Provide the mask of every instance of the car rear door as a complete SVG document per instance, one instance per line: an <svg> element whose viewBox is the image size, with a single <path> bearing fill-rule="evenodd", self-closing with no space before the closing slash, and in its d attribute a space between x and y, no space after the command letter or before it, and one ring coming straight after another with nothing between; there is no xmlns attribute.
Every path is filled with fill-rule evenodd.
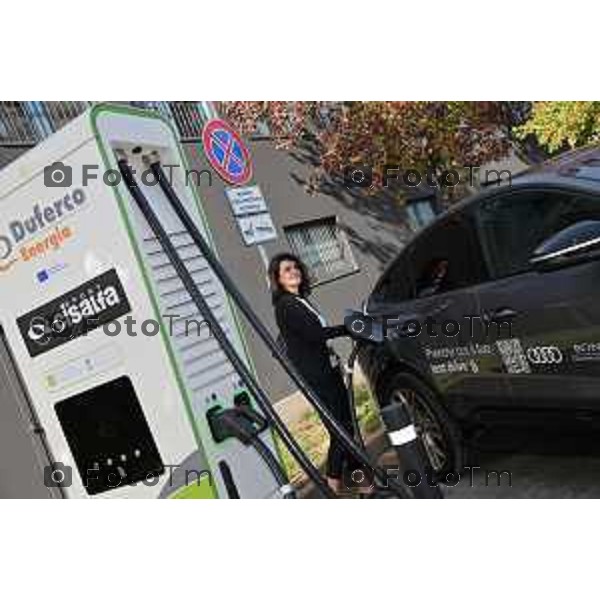
<svg viewBox="0 0 600 600"><path fill-rule="evenodd" d="M600 219L600 200L595 196L565 189L539 188L501 193L479 202L475 212L483 248L491 273L491 280L476 287L478 311L485 319L483 324L487 329L487 343L495 345L496 354L489 368L491 378L504 378L509 384L506 402L517 408L552 407L582 408L597 405L600 394L600 262L588 262L546 272L535 271L529 263L532 253L544 240L576 222L587 219ZM507 336L507 329L490 323L494 317L501 321L509 319L513 327Z"/></svg>

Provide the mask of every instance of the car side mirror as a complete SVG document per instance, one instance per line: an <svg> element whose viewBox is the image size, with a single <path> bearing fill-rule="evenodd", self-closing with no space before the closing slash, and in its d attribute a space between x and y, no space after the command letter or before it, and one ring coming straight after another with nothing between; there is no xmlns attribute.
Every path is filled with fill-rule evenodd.
<svg viewBox="0 0 600 600"><path fill-rule="evenodd" d="M531 266L539 270L544 270L560 268L584 261L600 259L600 220L584 220L576 223L558 232L540 244L532 254L529 262Z"/></svg>

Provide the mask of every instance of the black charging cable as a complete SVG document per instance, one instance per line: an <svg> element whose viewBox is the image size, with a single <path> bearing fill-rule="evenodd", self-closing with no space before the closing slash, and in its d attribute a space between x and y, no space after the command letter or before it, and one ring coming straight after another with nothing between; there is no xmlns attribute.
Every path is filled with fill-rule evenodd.
<svg viewBox="0 0 600 600"><path fill-rule="evenodd" d="M346 381L348 402L349 402L352 421L356 441L359 443L363 450L366 451L366 444L362 432L358 416L358 408L356 403L356 399L354 391L354 370L357 357L360 348L359 343L354 343L350 354L346 364Z"/></svg>

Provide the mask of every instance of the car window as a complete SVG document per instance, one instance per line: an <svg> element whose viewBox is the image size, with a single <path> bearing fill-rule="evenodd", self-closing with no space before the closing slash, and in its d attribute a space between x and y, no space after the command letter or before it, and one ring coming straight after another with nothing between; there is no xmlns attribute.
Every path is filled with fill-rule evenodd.
<svg viewBox="0 0 600 600"><path fill-rule="evenodd" d="M576 195L566 196L562 200L559 213L551 235L556 233L580 221L600 219L600 198L593 196Z"/></svg>
<svg viewBox="0 0 600 600"><path fill-rule="evenodd" d="M386 302L392 302L396 303L414 298L414 289L410 264L410 250L405 248L388 269L374 290L372 297L373 301Z"/></svg>
<svg viewBox="0 0 600 600"><path fill-rule="evenodd" d="M412 251L411 260L415 283L415 297L423 298L474 285L485 281L488 277L471 214L467 211L449 216L417 239Z"/></svg>
<svg viewBox="0 0 600 600"><path fill-rule="evenodd" d="M484 251L494 277L499 278L510 276L530 270L529 260L536 247L552 235L580 220L600 217L600 202L593 197L549 190L550 191L519 192L490 198L481 202L476 210L484 247Z"/></svg>

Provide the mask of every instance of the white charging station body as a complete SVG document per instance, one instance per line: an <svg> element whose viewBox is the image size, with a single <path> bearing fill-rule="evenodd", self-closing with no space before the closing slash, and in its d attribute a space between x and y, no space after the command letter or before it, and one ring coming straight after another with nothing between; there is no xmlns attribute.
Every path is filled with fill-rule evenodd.
<svg viewBox="0 0 600 600"><path fill-rule="evenodd" d="M55 485L67 498L206 498L231 496L232 484L242 498L276 497L277 484L254 450L231 438L217 444L211 436L205 414L213 406L229 407L245 389L130 196L119 176L115 151L125 152L139 183L193 277L239 354L250 364L238 319L227 294L153 181L141 157L154 151L164 165L178 165L168 170L171 184L207 240L212 240L196 189L185 178L186 161L173 130L159 115L126 107L97 105L0 172L0 323L14 370L28 403L31 435L43 436L48 463L43 470L47 479L52 463L65 466L43 485ZM262 439L275 451L271 431L265 431Z"/></svg>

